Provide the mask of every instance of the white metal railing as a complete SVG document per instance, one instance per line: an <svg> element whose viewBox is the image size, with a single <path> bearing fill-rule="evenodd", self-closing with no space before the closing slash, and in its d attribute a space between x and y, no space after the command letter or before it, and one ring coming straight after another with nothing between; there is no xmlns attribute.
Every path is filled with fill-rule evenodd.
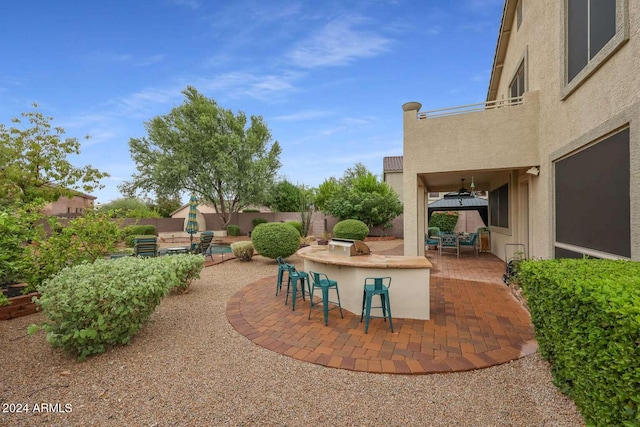
<svg viewBox="0 0 640 427"><path fill-rule="evenodd" d="M433 118L456 115L488 110L519 105L523 104L523 96L510 98L486 102L445 108L420 112L417 115L417 119L424 119Z"/></svg>

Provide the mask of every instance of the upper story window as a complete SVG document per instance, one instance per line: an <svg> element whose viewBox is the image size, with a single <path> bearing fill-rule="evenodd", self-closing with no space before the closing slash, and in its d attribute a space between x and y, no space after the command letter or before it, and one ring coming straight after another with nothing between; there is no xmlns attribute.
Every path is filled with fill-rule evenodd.
<svg viewBox="0 0 640 427"><path fill-rule="evenodd" d="M565 0L565 6L563 10L565 63L564 68L565 87L563 89L562 98L566 97L572 92L615 52L629 38L628 9L628 0Z"/></svg>
<svg viewBox="0 0 640 427"><path fill-rule="evenodd" d="M516 8L516 19L517 29L518 31L522 22L523 2L525 0L519 0L517 5Z"/></svg>
<svg viewBox="0 0 640 427"><path fill-rule="evenodd" d="M522 61L509 87L509 93L511 98L520 97L524 95L525 89L525 70L524 61Z"/></svg>

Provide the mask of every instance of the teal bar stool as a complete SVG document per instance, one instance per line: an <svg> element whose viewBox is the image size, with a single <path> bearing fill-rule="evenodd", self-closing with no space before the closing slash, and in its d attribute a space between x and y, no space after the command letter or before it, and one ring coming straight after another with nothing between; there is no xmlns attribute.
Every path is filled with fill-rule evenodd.
<svg viewBox="0 0 640 427"><path fill-rule="evenodd" d="M288 302L289 294L293 295L292 296L292 311L295 311L297 292L298 294L298 282L300 279L301 285L301 291L303 300L305 300L305 282L309 288L309 295L311 295L311 292L308 274L303 271L297 271L295 267L291 265L289 266L288 273L287 292L285 302L285 306Z"/></svg>
<svg viewBox="0 0 640 427"><path fill-rule="evenodd" d="M283 278L283 276L285 272L289 273L289 268L293 266L291 266L283 261L282 257L277 257L276 262L277 260L278 268L277 282L276 289L276 297L281 289Z"/></svg>
<svg viewBox="0 0 640 427"><path fill-rule="evenodd" d="M361 323L364 317L365 320L365 333L368 333L368 329L369 325L371 308L381 308L384 320L386 321L388 315L391 332L393 332L393 328L391 311L389 297L389 288L391 284L391 277L380 277L378 278L365 278L361 317ZM374 295L380 295L381 302L381 306L376 307L372 307L372 300Z"/></svg>
<svg viewBox="0 0 640 427"><path fill-rule="evenodd" d="M326 274L309 271L309 274L312 279L312 285L310 293L310 306L308 318L310 321L311 311L314 307L313 300L314 292L316 288L320 288L322 291L322 296L325 327L328 325L328 319L329 303L336 305L332 308L339 308L341 317L344 318L341 307L337 281L329 279ZM337 296L337 302L329 301L329 289L335 289Z"/></svg>

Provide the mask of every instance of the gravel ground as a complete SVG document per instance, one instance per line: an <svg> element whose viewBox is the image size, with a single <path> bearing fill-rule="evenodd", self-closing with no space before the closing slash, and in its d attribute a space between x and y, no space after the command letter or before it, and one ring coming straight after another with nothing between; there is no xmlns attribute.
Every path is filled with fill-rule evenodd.
<svg viewBox="0 0 640 427"><path fill-rule="evenodd" d="M25 336L28 324L45 320L41 313L0 323L0 357L5 361L0 377L0 400L3 411L16 409L11 404L29 404L29 413L0 413L0 426L316 426L580 426L584 424L572 401L561 395L553 385L548 365L536 354L504 365L471 372L414 376L372 374L333 369L299 361L256 346L230 326L225 315L227 300L249 282L276 274L275 261L256 256L250 264L234 260L203 269L202 278L193 284L189 293L166 297L149 321L128 346L117 348L81 363L47 345L42 331L33 337ZM34 404L60 404L60 413L33 412ZM295 255L289 259L301 266L301 260Z"/></svg>

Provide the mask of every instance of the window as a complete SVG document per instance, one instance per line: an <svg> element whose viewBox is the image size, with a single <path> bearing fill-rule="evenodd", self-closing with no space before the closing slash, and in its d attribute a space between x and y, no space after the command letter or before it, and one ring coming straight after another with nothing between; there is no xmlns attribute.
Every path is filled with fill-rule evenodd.
<svg viewBox="0 0 640 427"><path fill-rule="evenodd" d="M509 188L508 184L504 184L504 185L495 190L489 192L490 225L498 227L507 228L509 227Z"/></svg>
<svg viewBox="0 0 640 427"><path fill-rule="evenodd" d="M438 192L429 192L428 197L431 198L438 198L440 195L440 193Z"/></svg>
<svg viewBox="0 0 640 427"><path fill-rule="evenodd" d="M578 74L613 37L616 32L616 2L612 0L569 0L567 11L568 15L567 26L568 58L568 79L569 83Z"/></svg>
<svg viewBox="0 0 640 427"><path fill-rule="evenodd" d="M555 162L555 192L556 256L568 257L567 251L580 254L608 254L630 258L631 254L630 199L630 136L629 127L613 134L590 146Z"/></svg>
<svg viewBox="0 0 640 427"><path fill-rule="evenodd" d="M524 61L522 61L509 87L510 98L520 97L524 95L525 89L525 72Z"/></svg>
<svg viewBox="0 0 640 427"><path fill-rule="evenodd" d="M522 22L522 17L523 1L525 0L520 0L517 5L516 14L517 29L518 31Z"/></svg>

